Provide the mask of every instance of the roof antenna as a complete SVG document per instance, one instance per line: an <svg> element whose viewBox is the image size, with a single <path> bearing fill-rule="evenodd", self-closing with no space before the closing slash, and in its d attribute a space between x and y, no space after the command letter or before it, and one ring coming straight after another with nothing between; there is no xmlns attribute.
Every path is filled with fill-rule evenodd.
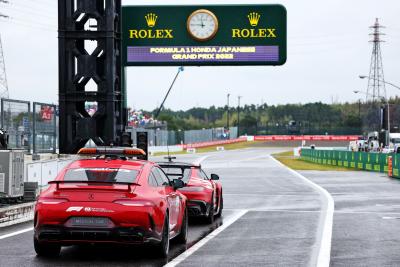
<svg viewBox="0 0 400 267"><path fill-rule="evenodd" d="M171 162L171 158L169 148L169 142L168 141L170 140L167 139L167 153L169 161Z"/></svg>
<svg viewBox="0 0 400 267"><path fill-rule="evenodd" d="M173 162L173 159L176 159L176 157L172 157L170 154L169 145L168 139L167 142L167 154L168 156L164 158L168 160L168 162Z"/></svg>

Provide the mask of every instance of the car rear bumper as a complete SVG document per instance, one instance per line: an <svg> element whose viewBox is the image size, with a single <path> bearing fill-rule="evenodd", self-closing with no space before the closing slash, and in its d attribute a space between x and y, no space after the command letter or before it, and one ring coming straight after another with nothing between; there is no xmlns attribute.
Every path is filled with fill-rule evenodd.
<svg viewBox="0 0 400 267"><path fill-rule="evenodd" d="M109 243L132 244L155 243L160 242L160 237L157 236L155 232L147 231L141 227L118 227L108 228L70 227L66 227L63 225L58 226L56 225L43 225L35 229L35 237L39 242L52 243L59 243L62 245L69 245L85 243Z"/></svg>
<svg viewBox="0 0 400 267"><path fill-rule="evenodd" d="M197 217L208 216L211 205L208 203L204 201L196 200L188 200L187 203L189 217Z"/></svg>

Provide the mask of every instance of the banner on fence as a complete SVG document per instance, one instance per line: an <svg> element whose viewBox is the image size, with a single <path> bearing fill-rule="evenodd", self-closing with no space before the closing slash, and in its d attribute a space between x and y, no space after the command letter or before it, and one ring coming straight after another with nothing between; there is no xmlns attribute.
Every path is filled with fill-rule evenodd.
<svg viewBox="0 0 400 267"><path fill-rule="evenodd" d="M295 135L272 135L268 136L254 136L254 140L257 141L289 141L293 140L294 141L303 141L301 140L310 141L351 141L358 140L360 136L352 135L343 135L339 136L331 135L303 135L299 136Z"/></svg>

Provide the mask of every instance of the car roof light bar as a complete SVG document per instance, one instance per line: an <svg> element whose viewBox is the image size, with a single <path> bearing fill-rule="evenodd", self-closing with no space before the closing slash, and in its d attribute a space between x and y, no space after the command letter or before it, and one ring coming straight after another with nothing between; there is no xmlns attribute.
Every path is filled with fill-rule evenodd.
<svg viewBox="0 0 400 267"><path fill-rule="evenodd" d="M95 148L82 148L78 151L77 155L110 155L129 156L139 156L146 155L146 154L142 149L134 148L113 147L99 147Z"/></svg>

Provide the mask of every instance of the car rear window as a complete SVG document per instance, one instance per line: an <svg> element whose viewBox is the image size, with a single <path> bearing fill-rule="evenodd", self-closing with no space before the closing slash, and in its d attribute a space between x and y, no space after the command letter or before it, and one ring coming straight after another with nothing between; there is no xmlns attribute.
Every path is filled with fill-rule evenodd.
<svg viewBox="0 0 400 267"><path fill-rule="evenodd" d="M172 167L162 167L162 168L167 175L171 180L176 179L180 179L186 182L189 180L191 172L191 170L190 168Z"/></svg>
<svg viewBox="0 0 400 267"><path fill-rule="evenodd" d="M64 178L65 181L85 181L106 182L110 183L117 182L135 182L138 175L139 171L135 170L131 170L115 168L77 168L75 169L70 169L65 173Z"/></svg>

